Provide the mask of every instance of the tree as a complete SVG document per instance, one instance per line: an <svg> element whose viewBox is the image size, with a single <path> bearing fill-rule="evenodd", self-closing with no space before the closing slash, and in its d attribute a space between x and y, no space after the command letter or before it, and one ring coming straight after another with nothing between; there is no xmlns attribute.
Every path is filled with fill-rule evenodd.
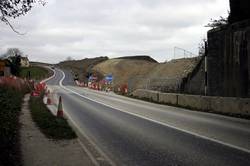
<svg viewBox="0 0 250 166"><path fill-rule="evenodd" d="M70 56L68 56L65 61L73 61L74 59Z"/></svg>
<svg viewBox="0 0 250 166"><path fill-rule="evenodd" d="M216 20L211 19L210 22L211 23L209 23L204 27L210 27L215 28L220 27L224 25L227 25L228 23L228 18L225 18L221 16L220 17L218 20L214 19Z"/></svg>
<svg viewBox="0 0 250 166"><path fill-rule="evenodd" d="M21 51L17 48L9 48L6 53L2 55L3 60L4 59L9 59L7 58L18 56L18 55L21 56L23 55L22 51Z"/></svg>
<svg viewBox="0 0 250 166"><path fill-rule="evenodd" d="M20 65L22 55L23 55L22 51L19 50L21 49L15 48L9 48L5 54L4 54L2 58L4 59L8 59L10 63L11 73L14 75L19 76L19 74L21 63Z"/></svg>
<svg viewBox="0 0 250 166"><path fill-rule="evenodd" d="M47 4L42 0L0 0L0 20L10 26L13 31L19 34L20 34L19 32L14 29L14 27L10 24L9 19L10 18L14 18L14 19L22 15L24 15L28 13L31 9L33 7L32 5L37 2L43 5Z"/></svg>
<svg viewBox="0 0 250 166"><path fill-rule="evenodd" d="M15 55L17 56L13 56L9 58L11 61L10 67L11 69L11 73L16 76L19 76L21 63L21 55Z"/></svg>
<svg viewBox="0 0 250 166"><path fill-rule="evenodd" d="M199 56L203 56L205 53L205 42L207 42L207 38L206 40L205 38L203 39L202 40L199 44L198 48L199 52Z"/></svg>

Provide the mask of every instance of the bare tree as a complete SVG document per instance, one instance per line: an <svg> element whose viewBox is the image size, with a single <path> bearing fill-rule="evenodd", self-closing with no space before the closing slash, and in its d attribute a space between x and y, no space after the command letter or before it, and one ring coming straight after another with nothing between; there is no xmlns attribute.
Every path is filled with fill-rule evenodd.
<svg viewBox="0 0 250 166"><path fill-rule="evenodd" d="M199 44L198 48L199 52L199 56L203 56L205 53L205 42L208 40L205 38L203 38L201 42Z"/></svg>
<svg viewBox="0 0 250 166"><path fill-rule="evenodd" d="M11 57L22 56L23 54L21 50L17 48L9 48L6 53L1 56L1 58L6 59Z"/></svg>
<svg viewBox="0 0 250 166"><path fill-rule="evenodd" d="M10 26L11 29L15 32L19 34L22 34L16 30L15 29L10 23L9 20L9 18L14 18L14 19L22 15L24 15L28 13L31 9L33 6L33 4L38 2L39 3L43 5L47 4L42 0L0 0L0 20Z"/></svg>
<svg viewBox="0 0 250 166"><path fill-rule="evenodd" d="M75 60L70 56L68 56L65 61L70 61Z"/></svg>
<svg viewBox="0 0 250 166"><path fill-rule="evenodd" d="M212 19L211 18L210 23L209 23L204 27L210 27L215 28L220 27L224 25L227 25L228 23L228 18L225 18L221 16L220 17L219 19Z"/></svg>

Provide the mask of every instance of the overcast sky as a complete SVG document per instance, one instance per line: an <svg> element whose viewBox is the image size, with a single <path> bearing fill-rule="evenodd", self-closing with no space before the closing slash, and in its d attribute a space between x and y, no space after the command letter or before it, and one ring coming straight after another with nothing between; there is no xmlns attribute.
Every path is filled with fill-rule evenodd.
<svg viewBox="0 0 250 166"><path fill-rule="evenodd" d="M0 54L13 47L19 48L33 61L38 61L54 63L64 60L69 56L75 59L89 58L99 56L107 56L111 58L123 56L142 55L149 55L160 62L174 58L174 47L176 46L198 54L198 44L206 35L207 28L203 27L208 23L211 18L219 18L219 16L226 16L229 9L229 0L47 0L47 6L36 5L28 15L10 21L14 27L21 32L26 32L26 35L21 36L16 34L4 23L0 22Z"/></svg>

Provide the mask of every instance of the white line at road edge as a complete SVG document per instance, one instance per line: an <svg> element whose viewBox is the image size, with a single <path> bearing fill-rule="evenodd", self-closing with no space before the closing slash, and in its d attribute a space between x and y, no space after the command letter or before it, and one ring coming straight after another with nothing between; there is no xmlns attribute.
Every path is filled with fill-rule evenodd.
<svg viewBox="0 0 250 166"><path fill-rule="evenodd" d="M79 126L75 123L70 115L66 112L64 112L68 118L73 124L82 135L83 136L91 143L94 147L105 159L111 166L116 166L116 164L101 150L87 135L82 132L82 130L80 130ZM80 141L80 144L83 149L87 154L88 155L95 166L99 166L99 163L98 162L88 149L85 147L83 143L82 144L79 138L78 141ZM59 82L60 87L61 87L66 90L68 91L72 91L71 90L62 85L62 83L65 77L65 73L62 70L58 69L61 73L62 71L63 76L61 80Z"/></svg>
<svg viewBox="0 0 250 166"><path fill-rule="evenodd" d="M63 76L59 83L60 87L61 87L66 90L71 92L81 97L91 101L105 106L116 110L121 112L135 116L152 122L155 123L171 128L188 134L193 135L200 138L210 141L218 143L228 147L242 151L248 153L250 153L250 150L248 149L243 148L229 143L223 142L219 140L207 137L190 131L179 128L176 127L165 123L154 120L150 118L148 118L138 114L129 112L122 110L116 108L110 105L97 101L82 95L62 85L62 81L63 81L65 77L65 73L61 70L58 70L62 72Z"/></svg>
<svg viewBox="0 0 250 166"><path fill-rule="evenodd" d="M55 77L55 70L54 70L47 66L42 66L47 68L52 71L53 71L53 75L52 76L41 81L39 82L42 83L46 82Z"/></svg>
<svg viewBox="0 0 250 166"><path fill-rule="evenodd" d="M91 153L81 141L79 138L77 140L79 143L81 147L87 154L90 159L95 166L100 166L100 165L93 155ZM89 138L88 139L84 133L82 133L82 132L75 122L73 120L69 115L67 112L64 112L66 116L77 130L84 136L86 137L89 142L91 142L91 144L93 144L93 146L97 146L94 144L92 143ZM53 70L49 68L49 69L53 71L53 75L50 77L41 81L41 83L46 82L55 77L55 70ZM111 163L113 164L110 165L115 166L115 163L114 165L112 161ZM99 150L98 152L101 154L102 154ZM94 148L98 149L96 147ZM48 109L50 109L49 107Z"/></svg>

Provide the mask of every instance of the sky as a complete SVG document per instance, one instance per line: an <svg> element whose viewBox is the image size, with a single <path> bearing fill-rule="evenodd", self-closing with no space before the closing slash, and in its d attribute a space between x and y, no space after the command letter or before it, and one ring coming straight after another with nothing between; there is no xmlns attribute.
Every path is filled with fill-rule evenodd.
<svg viewBox="0 0 250 166"><path fill-rule="evenodd" d="M11 20L11 24L20 32L26 35L19 35L14 32L4 23L0 21L0 54L4 53L9 48L19 48L32 61L36 61L52 63L57 63L64 60L68 57L75 59L94 58L92 57L107 56L111 58L124 56L143 55L148 55L160 62L173 59L184 55L180 49L173 50L176 47L181 48L191 52L197 56L199 43L205 38L209 28L204 27L212 19L217 19L221 16L227 17L229 8L229 0L46 0L47 4L44 6L36 4L33 8L27 15Z"/></svg>

